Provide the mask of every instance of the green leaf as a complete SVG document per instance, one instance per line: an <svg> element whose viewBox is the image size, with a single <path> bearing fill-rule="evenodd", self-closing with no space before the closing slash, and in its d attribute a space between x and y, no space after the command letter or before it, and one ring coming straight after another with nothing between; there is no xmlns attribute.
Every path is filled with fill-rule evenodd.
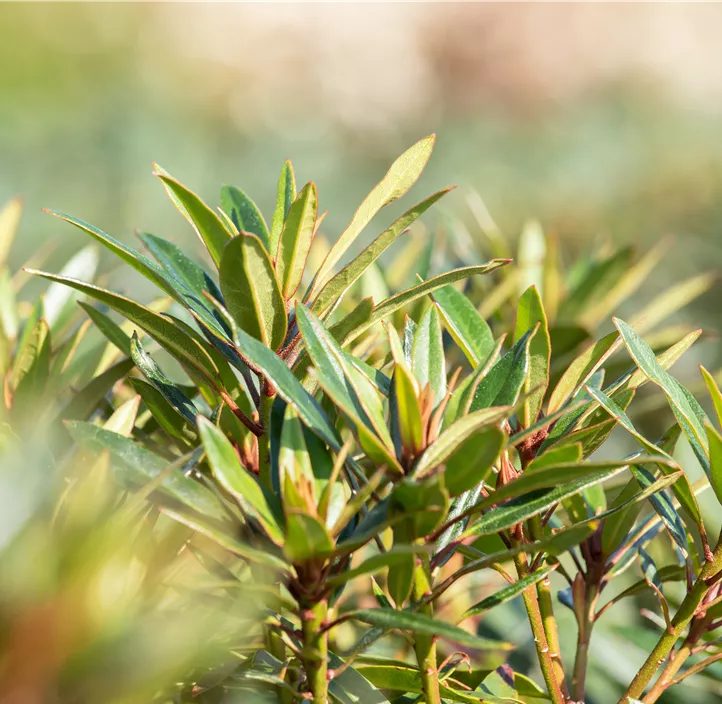
<svg viewBox="0 0 722 704"><path fill-rule="evenodd" d="M294 407L307 427L337 452L341 450L341 444L335 430L319 405L290 370L284 361L259 341L239 329L235 333L237 337L236 343L250 362L264 374L282 398Z"/></svg>
<svg viewBox="0 0 722 704"><path fill-rule="evenodd" d="M425 451L414 468L414 476L418 478L425 476L433 469L445 463L457 453L466 441L475 434L488 427L497 425L508 416L511 411L510 407L493 407L480 410L462 417L445 430ZM484 437L495 446L496 438L492 435Z"/></svg>
<svg viewBox="0 0 722 704"><path fill-rule="evenodd" d="M532 286L523 293L518 302L516 322L514 337L515 341L521 340L526 333L536 330L529 344L529 370L525 378L524 388L527 394L524 401L520 420L522 427L528 427L537 421L549 381L549 368L551 351L550 340L546 316L541 299L537 290L536 286Z"/></svg>
<svg viewBox="0 0 722 704"><path fill-rule="evenodd" d="M430 158L435 140L435 134L419 141L396 159L384 177L374 188L364 200L354 215L351 222L332 247L317 273L311 293L311 299L325 283L333 269L361 232L381 208L401 197L414 185Z"/></svg>
<svg viewBox="0 0 722 704"><path fill-rule="evenodd" d="M110 417L103 423L103 427L107 430L117 433L125 437L130 437L134 428L138 413L141 397L137 395L131 398L116 408Z"/></svg>
<svg viewBox="0 0 722 704"><path fill-rule="evenodd" d="M722 426L722 393L714 378L704 367L700 365L700 370L710 395L718 422L719 425Z"/></svg>
<svg viewBox="0 0 722 704"><path fill-rule="evenodd" d="M420 634L441 637L466 646L481 650L511 650L511 644L498 641L489 640L472 634L462 629L440 620L437 620L423 614L406 611L399 611L383 608L358 610L353 614L356 619L377 627L409 631Z"/></svg>
<svg viewBox="0 0 722 704"><path fill-rule="evenodd" d="M432 295L440 311L449 332L474 368L478 367L494 349L495 343L491 330L486 322L466 296L451 286L445 286L435 291Z"/></svg>
<svg viewBox="0 0 722 704"><path fill-rule="evenodd" d="M189 423L194 427L198 413L193 403L177 386L170 381L154 361L143 348L136 333L134 333L131 343L131 356L136 366L156 388L176 411Z"/></svg>
<svg viewBox="0 0 722 704"><path fill-rule="evenodd" d="M632 357L642 372L651 380L662 388L679 423L686 435L697 457L708 476L710 472L709 463L709 449L707 445L707 438L704 428L704 422L708 420L705 413L696 401L677 380L672 377L657 360L652 350L636 334L631 327L616 317L614 321Z"/></svg>
<svg viewBox="0 0 722 704"><path fill-rule="evenodd" d="M416 455L421 447L422 441L422 421L419 403L411 376L403 364L396 364L392 381L392 389L389 397L392 428L397 430L401 447L396 448L399 457L402 453L408 457L412 457Z"/></svg>
<svg viewBox="0 0 722 704"><path fill-rule="evenodd" d="M223 249L227 242L233 237L233 233L229 231L218 214L207 205L195 194L166 173L156 171L156 175L160 178L167 190L182 206L197 234L206 247L217 267L220 267Z"/></svg>
<svg viewBox="0 0 722 704"><path fill-rule="evenodd" d="M387 578L387 587L389 595L397 607L401 608L409 597L413 586L414 568L416 557L412 554L407 554L389 566Z"/></svg>
<svg viewBox="0 0 722 704"><path fill-rule="evenodd" d="M321 558L330 556L333 552L334 547L330 536L325 526L317 519L307 514L297 513L292 513L287 516L286 539L284 546L284 553L289 561L295 564L302 564L314 558Z"/></svg>
<svg viewBox="0 0 722 704"><path fill-rule="evenodd" d="M98 228L76 217L55 210L43 210L46 212L77 227L86 233L140 273L171 297L178 299L178 295L159 267L147 257L122 243ZM74 275L69 278L76 278Z"/></svg>
<svg viewBox="0 0 722 704"><path fill-rule="evenodd" d="M198 425L203 446L214 476L225 490L236 499L246 514L258 521L270 539L279 545L283 543L283 533L275 518L264 493L256 478L243 467L233 446L221 431L207 419L199 416Z"/></svg>
<svg viewBox="0 0 722 704"><path fill-rule="evenodd" d="M589 379L612 353L616 350L622 340L617 333L613 332L596 342L588 348L569 365L560 379L550 397L547 412L551 414L564 406Z"/></svg>
<svg viewBox="0 0 722 704"><path fill-rule="evenodd" d="M313 238L317 214L317 195L315 183L310 182L303 188L289 210L278 243L278 248L274 255L275 270L284 300L290 300L300 285Z"/></svg>
<svg viewBox="0 0 722 704"><path fill-rule="evenodd" d="M525 333L503 357L497 361L476 387L469 408L471 412L494 406L511 406L515 404L524 385L529 369L529 355L530 345L535 333L531 330Z"/></svg>
<svg viewBox="0 0 722 704"><path fill-rule="evenodd" d="M192 444L197 445L197 435L194 429L195 422L192 426L168 401L153 385L142 379L131 377L127 379L133 388L140 396L155 420L166 433L180 441L184 448Z"/></svg>
<svg viewBox="0 0 722 704"><path fill-rule="evenodd" d="M452 189L447 187L417 204L407 211L379 236L357 257L340 271L329 279L312 302L311 310L322 318L336 306L346 292L381 255L385 250L407 231L411 224L417 220L422 214L442 197Z"/></svg>
<svg viewBox="0 0 722 704"><path fill-rule="evenodd" d="M173 287L180 295L181 302L189 308L197 312L202 311L213 315L213 310L203 293L207 292L218 301L222 301L222 295L216 283L204 269L185 255L181 249L171 242L148 233L139 233L140 239L163 268L168 277L170 277ZM218 327L220 322L212 319L211 323ZM222 326L218 330L225 332ZM177 299L179 294L174 294Z"/></svg>
<svg viewBox="0 0 722 704"><path fill-rule="evenodd" d="M278 250L278 244L286 216L293 202L296 198L296 187L295 178L291 162L288 159L284 164L279 178L277 190L277 200L268 241L268 251L274 253Z"/></svg>
<svg viewBox="0 0 722 704"><path fill-rule="evenodd" d="M397 461L391 449L393 445L383 413L382 398L371 382L349 362L349 358L315 315L299 303L296 307L296 318L308 352L316 368L316 376L320 385L352 422L362 445L374 460L400 471Z"/></svg>
<svg viewBox="0 0 722 704"><path fill-rule="evenodd" d="M412 369L422 391L428 384L432 392L433 406L437 406L444 398L446 394L446 369L442 336L438 313L435 306L430 306L417 327L414 339L412 354Z"/></svg>
<svg viewBox="0 0 722 704"><path fill-rule="evenodd" d="M281 432L281 443L278 460L279 468L279 479L283 497L284 510L295 509L314 512L321 494L317 489L311 455L309 453L301 423L295 409L287 405ZM317 466L321 465L322 457L313 457Z"/></svg>
<svg viewBox="0 0 722 704"><path fill-rule="evenodd" d="M605 475L616 472L629 466L629 460L613 460L594 462L563 462L536 467L531 471L525 471L515 479L500 487L479 503L478 508L484 509L495 505L507 499L521 497L539 490L558 486L567 482L571 482L589 475ZM658 461L667 462L666 458L659 455L639 457L640 462L654 462Z"/></svg>
<svg viewBox="0 0 722 704"><path fill-rule="evenodd" d="M485 598L467 609L460 620L479 615L489 610L514 598L546 577L551 570L551 567L545 566L520 579L516 582Z"/></svg>
<svg viewBox="0 0 722 704"><path fill-rule="evenodd" d="M368 558L356 567L332 576L327 581L328 586L336 587L360 576L375 574L392 565L397 564L403 564L410 555L413 564L413 556L426 550L426 548L419 546L407 545L393 546L393 548L385 552L374 555Z"/></svg>
<svg viewBox="0 0 722 704"><path fill-rule="evenodd" d="M134 301L112 292L87 283L61 277L49 273L33 270L26 270L31 273L53 281L59 281L88 295L105 304L123 315L146 332L181 362L194 369L214 384L218 376L219 370L205 349L175 325L166 317Z"/></svg>
<svg viewBox="0 0 722 704"><path fill-rule="evenodd" d="M275 351L282 345L287 331L287 318L285 304L269 256L260 240L252 235L241 234L230 240L223 250L220 266L220 283L227 309L240 328Z"/></svg>
<svg viewBox="0 0 722 704"><path fill-rule="evenodd" d="M639 441L640 445L649 453L658 453L665 457L667 462L659 465L659 469L666 475L679 468L678 463L664 450L649 441L636 429L627 415L615 402L606 396L603 392L591 387L586 387L587 393L609 413L615 420ZM673 487L675 494L683 507L699 527L702 521L701 512L687 477L683 475Z"/></svg>
<svg viewBox="0 0 722 704"><path fill-rule="evenodd" d="M240 189L233 186L226 185L221 188L221 208L229 217L239 232L246 232L256 235L268 250L270 235L266 223L259 209L252 199Z"/></svg>
<svg viewBox="0 0 722 704"><path fill-rule="evenodd" d="M448 514L449 504L449 495L443 484L443 479L439 474L419 482L407 477L395 484L390 499L391 513L403 515L404 519L394 532L395 539L410 543L417 539L426 537L439 527Z"/></svg>
<svg viewBox="0 0 722 704"><path fill-rule="evenodd" d="M346 345L377 323L385 319L403 307L442 287L459 280L473 276L487 274L507 264L511 260L492 260L486 264L461 268L440 275L427 280L413 287L392 296L376 306L368 322L359 326L344 339L342 344Z"/></svg>
<svg viewBox="0 0 722 704"><path fill-rule="evenodd" d="M95 453L109 452L113 460L113 471L117 481L126 488L139 489L168 469L168 461L149 451L131 439L86 422L70 421L65 424L75 442ZM185 475L181 467L177 467L165 476L160 485L162 492L178 502L205 517L220 520L227 518L227 514L221 503L209 489Z"/></svg>
<svg viewBox="0 0 722 704"><path fill-rule="evenodd" d="M126 356L130 358L130 349L131 337L124 332L121 327L112 320L104 313L96 308L79 300L79 304L103 335Z"/></svg>
<svg viewBox="0 0 722 704"><path fill-rule="evenodd" d="M544 511L568 497L609 478L623 471L626 467L619 467L615 469L592 472L571 482L548 489L541 489L532 493L521 496L495 508L469 527L461 537L467 537L473 535L489 535L508 528Z"/></svg>
<svg viewBox="0 0 722 704"><path fill-rule="evenodd" d="M707 422L706 427L710 452L710 482L718 500L722 504L722 435Z"/></svg>

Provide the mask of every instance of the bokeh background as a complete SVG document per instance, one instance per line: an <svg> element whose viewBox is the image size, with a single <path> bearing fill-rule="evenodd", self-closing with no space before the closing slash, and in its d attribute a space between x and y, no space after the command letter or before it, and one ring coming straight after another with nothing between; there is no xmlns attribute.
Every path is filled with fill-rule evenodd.
<svg viewBox="0 0 722 704"><path fill-rule="evenodd" d="M129 242L136 227L195 248L194 235L167 200L151 171L154 160L214 204L221 183L239 184L268 214L274 205L277 174L284 159L292 158L300 182L313 178L319 187L322 210L330 209L323 229L333 239L396 155L425 134L436 131L439 141L418 193L455 183L461 187L443 205L447 212L468 220L467 193L477 191L502 231L515 238L530 217L558 236L568 259L607 239L618 245L635 244L642 253L663 237L672 236L675 243L638 295L642 300L697 272L722 270L722 67L719 44L722 4L424 4L4 3L0 5L0 203L19 194L26 206L18 241L11 255L11 271L48 242L55 247L48 269L88 242L80 232L40 212L43 206L70 212ZM603 665L589 675L593 701L603 703L610 670L616 683L628 681L640 662L641 651L613 633L622 633L630 610L596 638L594 655ZM718 286L681 315L710 332L690 357L717 369L719 344L713 332L722 326ZM526 637L522 612L512 606L490 615L490 626L512 639ZM684 700L704 702L710 692L683 691ZM120 288L132 285L122 270L109 272ZM562 614L571 636L572 616ZM106 272L114 264L103 257Z"/></svg>

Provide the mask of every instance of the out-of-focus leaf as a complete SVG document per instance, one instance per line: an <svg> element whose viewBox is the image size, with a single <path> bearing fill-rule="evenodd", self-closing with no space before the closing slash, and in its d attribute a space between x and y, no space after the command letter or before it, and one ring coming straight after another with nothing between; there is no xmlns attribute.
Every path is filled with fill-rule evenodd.
<svg viewBox="0 0 722 704"><path fill-rule="evenodd" d="M288 159L284 164L279 178L277 190L277 199L268 240L268 251L274 253L278 250L278 244L286 216L293 202L296 198L296 187L294 171L291 163Z"/></svg>
<svg viewBox="0 0 722 704"><path fill-rule="evenodd" d="M353 579L359 576L375 574L379 572L393 564L404 563L408 557L412 558L411 563L413 567L413 556L425 550L425 548L419 546L405 545L396 546L386 552L377 554L370 557L354 568L330 577L328 581L329 586L337 586Z"/></svg>
<svg viewBox="0 0 722 704"><path fill-rule="evenodd" d="M380 209L402 196L414 185L429 160L435 140L435 135L431 135L415 144L395 160L384 177L374 188L364 200L354 215L351 222L332 247L317 273L310 298L323 286L332 270L365 227Z"/></svg>
<svg viewBox="0 0 722 704"><path fill-rule="evenodd" d="M103 425L104 429L117 433L125 437L130 437L137 417L141 399L140 395L136 395L118 407Z"/></svg>
<svg viewBox="0 0 722 704"><path fill-rule="evenodd" d="M445 518L448 512L449 502L449 495L443 484L442 478L438 475L419 482L406 478L395 484L390 500L393 513L400 513L405 516L402 522L395 531L395 536L409 543L417 539L426 537L437 528Z"/></svg>
<svg viewBox="0 0 722 704"><path fill-rule="evenodd" d="M74 440L80 445L96 453L108 450L113 458L113 471L117 481L123 486L130 489L140 489L151 480L166 470L168 465L167 461L146 449L131 439L86 422L76 421L68 421L66 426ZM221 503L209 489L185 475L179 466L163 478L160 489L173 499L203 516L222 521L227 515Z"/></svg>
<svg viewBox="0 0 722 704"><path fill-rule="evenodd" d="M679 310L711 288L717 276L712 273L704 273L685 280L668 288L644 308L636 314L635 319L639 321L635 326L640 336L654 327L660 322L667 319Z"/></svg>
<svg viewBox="0 0 722 704"><path fill-rule="evenodd" d="M380 609L366 609L353 612L356 619L374 626L392 629L396 629L445 638L454 642L480 650L509 650L512 646L508 643L486 639L472 634L462 629L440 620L437 620L423 614L406 611L398 611L382 608Z"/></svg>
<svg viewBox="0 0 722 704"><path fill-rule="evenodd" d="M205 451L214 476L225 490L235 498L246 513L258 521L272 540L279 545L283 543L283 533L277 522L259 482L241 464L234 448L222 432L208 420L199 416L198 427Z"/></svg>
<svg viewBox="0 0 722 704"><path fill-rule="evenodd" d="M526 394L524 401L520 420L522 427L528 427L537 421L549 381L549 367L551 351L547 321L542 302L536 287L532 286L523 293L518 302L516 322L514 337L515 342L520 340L531 331L533 335L529 344L529 368L524 383Z"/></svg>
<svg viewBox="0 0 722 704"><path fill-rule="evenodd" d="M257 236L268 249L270 235L265 221L259 209L253 200L239 188L232 186L226 185L221 188L220 196L221 208L230 218L238 232L248 232Z"/></svg>
<svg viewBox="0 0 722 704"><path fill-rule="evenodd" d="M481 364L493 350L495 343L489 326L466 296L451 286L445 286L435 291L432 295L437 304L449 332L474 368Z"/></svg>
<svg viewBox="0 0 722 704"><path fill-rule="evenodd" d="M494 594L487 597L470 607L465 612L460 620L479 615L492 608L508 601L519 595L525 590L545 578L551 570L551 567L547 566L538 569L514 583L507 586Z"/></svg>
<svg viewBox="0 0 722 704"><path fill-rule="evenodd" d="M445 361L440 323L436 307L430 306L416 329L412 354L412 370L421 390L429 385L433 394L433 406L438 405L443 399L446 393L446 374Z"/></svg>
<svg viewBox="0 0 722 704"><path fill-rule="evenodd" d="M277 251L273 253L275 269L284 299L288 300L294 295L300 284L313 238L317 214L317 194L315 184L311 182L303 188L289 210L279 239Z"/></svg>
<svg viewBox="0 0 722 704"><path fill-rule="evenodd" d="M507 264L510 260L493 260L483 265L460 268L429 279L413 287L392 296L376 306L368 322L358 327L348 335L343 344L347 344L366 331L375 324L385 319L401 308L438 289L451 283L473 276L487 274Z"/></svg>
<svg viewBox="0 0 722 704"><path fill-rule="evenodd" d="M220 262L220 284L227 309L240 328L253 337L261 341L268 347L274 350L278 349L284 341L287 329L287 318L285 304L269 256L260 240L254 235L241 234L230 240L224 248Z"/></svg>
<svg viewBox="0 0 722 704"><path fill-rule="evenodd" d="M526 332L502 358L498 360L476 387L469 408L471 412L494 406L511 406L515 404L524 385L529 369L529 355L530 345L535 333L533 329Z"/></svg>
<svg viewBox="0 0 722 704"><path fill-rule="evenodd" d="M73 304L78 294L71 289L59 283L51 283L44 295L44 317L53 333L62 328L76 309ZM82 249L69 260L60 272L60 276L75 278L83 280L91 280L95 275L98 264L98 254L94 245Z"/></svg>
<svg viewBox="0 0 722 704"><path fill-rule="evenodd" d="M156 171L156 175L160 178L169 193L181 204L197 234L206 247L214 263L219 268L224 246L233 236L217 213L207 205L195 194L165 172Z"/></svg>
<svg viewBox="0 0 722 704"><path fill-rule="evenodd" d="M334 307L344 294L397 238L404 234L412 223L451 189L447 188L436 193L417 204L407 211L379 236L357 257L340 271L329 279L312 302L311 309L322 318Z"/></svg>
<svg viewBox="0 0 722 704"><path fill-rule="evenodd" d="M13 198L0 209L0 269L5 264L15 238L18 228L22 211L23 204L21 198Z"/></svg>

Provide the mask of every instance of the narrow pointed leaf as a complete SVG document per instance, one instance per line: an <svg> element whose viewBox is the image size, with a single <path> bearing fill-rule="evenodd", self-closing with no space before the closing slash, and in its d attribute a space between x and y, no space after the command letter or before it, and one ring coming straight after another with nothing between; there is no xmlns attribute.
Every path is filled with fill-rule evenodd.
<svg viewBox="0 0 722 704"><path fill-rule="evenodd" d="M288 560L294 564L301 564L315 558L330 556L333 552L333 544L330 536L325 526L317 519L310 515L299 513L292 513L287 516L286 539L284 546L284 552Z"/></svg>
<svg viewBox="0 0 722 704"><path fill-rule="evenodd" d="M220 285L228 311L241 329L275 351L280 347L286 335L287 325L286 309L270 259L260 240L254 235L241 234L229 241L223 250L220 266Z"/></svg>
<svg viewBox="0 0 722 704"><path fill-rule="evenodd" d="M284 164L279 179L277 189L277 199L268 240L268 251L273 253L277 252L279 239L284 226L284 222L291 205L296 198L296 185L294 172L291 162L287 160Z"/></svg>
<svg viewBox="0 0 722 704"><path fill-rule="evenodd" d="M437 406L443 399L446 393L446 369L441 329L437 310L435 306L430 306L417 327L415 335L412 353L412 370L421 390L429 385L433 394L433 405Z"/></svg>
<svg viewBox="0 0 722 704"><path fill-rule="evenodd" d="M275 270L284 300L290 300L300 285L313 238L317 214L317 194L315 184L311 182L303 188L289 210L278 243L278 248L274 255Z"/></svg>
<svg viewBox="0 0 722 704"><path fill-rule="evenodd" d="M258 521L272 540L278 544L283 543L283 536L261 487L256 478L243 467L233 446L221 431L207 419L199 416L198 427L205 451L214 476L225 490L235 498L247 514Z"/></svg>
<svg viewBox="0 0 722 704"><path fill-rule="evenodd" d="M494 594L487 597L467 609L460 620L479 615L522 594L527 588L531 587L546 577L552 569L547 566L538 569L514 583L507 586Z"/></svg>
<svg viewBox="0 0 722 704"><path fill-rule="evenodd" d="M322 318L335 306L344 294L382 254L385 250L407 231L411 224L417 220L422 214L442 197L452 189L448 188L436 193L409 209L386 230L373 241L362 253L335 275L329 279L312 302L311 309Z"/></svg>
<svg viewBox="0 0 722 704"><path fill-rule="evenodd" d="M418 142L396 159L384 177L367 196L359 207L347 228L340 236L329 252L316 276L314 287L317 291L324 285L333 269L361 232L380 209L402 196L414 185L430 158L436 135L432 135Z"/></svg>
<svg viewBox="0 0 722 704"><path fill-rule="evenodd" d="M379 609L365 609L354 612L355 618L371 625L391 629L396 629L445 638L451 641L480 650L509 650L511 645L503 642L490 640L474 635L469 632L440 620L418 613L381 608Z"/></svg>
<svg viewBox="0 0 722 704"><path fill-rule="evenodd" d="M549 381L549 369L551 350L551 346L546 316L540 296L536 287L532 286L523 293L518 302L514 339L517 341L530 331L536 330L529 344L529 370L525 378L524 387L526 394L523 404L520 420L523 427L528 427L537 421Z"/></svg>
<svg viewBox="0 0 722 704"><path fill-rule="evenodd" d="M178 201L184 209L197 234L206 247L214 263L219 267L224 246L233 236L216 212L207 205L194 193L165 173L157 172L158 176L168 190Z"/></svg>
<svg viewBox="0 0 722 704"><path fill-rule="evenodd" d="M255 202L240 189L233 186L226 185L221 188L221 208L230 218L238 232L248 232L257 236L268 249L270 236L268 228L262 215Z"/></svg>
<svg viewBox="0 0 722 704"><path fill-rule="evenodd" d="M451 286L445 286L436 290L432 295L439 308L445 324L449 332L474 368L483 362L494 349L495 343L491 330L486 322L466 296Z"/></svg>
<svg viewBox="0 0 722 704"><path fill-rule="evenodd" d="M714 378L705 368L700 365L700 370L706 385L714 407L715 413L717 417L718 425L722 426L722 392Z"/></svg>

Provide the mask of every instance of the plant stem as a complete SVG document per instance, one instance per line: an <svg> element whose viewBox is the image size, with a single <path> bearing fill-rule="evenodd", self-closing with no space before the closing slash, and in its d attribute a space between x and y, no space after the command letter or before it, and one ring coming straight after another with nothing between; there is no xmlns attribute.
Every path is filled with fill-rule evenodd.
<svg viewBox="0 0 722 704"><path fill-rule="evenodd" d="M594 604L596 600L596 590L595 585L587 585L584 595L584 602L580 611L577 615L578 629L578 634L572 683L572 695L574 700L578 702L584 702L585 696L586 678L589 654L589 649L594 621Z"/></svg>
<svg viewBox="0 0 722 704"><path fill-rule="evenodd" d="M642 700L646 704L650 704L654 703L670 684L672 680L691 653L691 646L685 642L678 650L674 657L670 659L656 682L648 693Z"/></svg>
<svg viewBox="0 0 722 704"><path fill-rule="evenodd" d="M414 646L426 704L441 704L440 689L439 689L436 641L435 637L420 634L416 634L414 638ZM426 553L417 558L414 570L413 597L415 601L420 602L430 591L430 574L429 557ZM433 617L433 607L431 603L426 603L419 607L419 612L429 617Z"/></svg>
<svg viewBox="0 0 722 704"><path fill-rule="evenodd" d="M661 637L643 665L620 700L619 704L627 704L629 699L639 699L648 684L661 664L665 661L676 643L694 617L698 609L711 587L707 582L722 569L722 542L718 542L711 561L706 562L695 583L684 599L672 620L670 626Z"/></svg>
<svg viewBox="0 0 722 704"><path fill-rule="evenodd" d="M301 613L302 629L304 642L302 660L313 704L327 704L328 698L328 631L324 629L328 611L327 600L323 600Z"/></svg>
<svg viewBox="0 0 722 704"><path fill-rule="evenodd" d="M553 663L537 595L536 586L532 585L522 593L533 635L538 658L543 677L553 704L565 704L565 698L560 684L555 675ZM523 552L514 557L514 560L519 578L523 578L529 574L529 570L527 558Z"/></svg>
<svg viewBox="0 0 722 704"><path fill-rule="evenodd" d="M548 577L537 583L537 595L545 633L550 650L550 655L553 666L554 675L561 688L563 694L566 700L568 697L567 687L563 665L561 658L559 637L556 619L554 615L551 588L551 583Z"/></svg>

